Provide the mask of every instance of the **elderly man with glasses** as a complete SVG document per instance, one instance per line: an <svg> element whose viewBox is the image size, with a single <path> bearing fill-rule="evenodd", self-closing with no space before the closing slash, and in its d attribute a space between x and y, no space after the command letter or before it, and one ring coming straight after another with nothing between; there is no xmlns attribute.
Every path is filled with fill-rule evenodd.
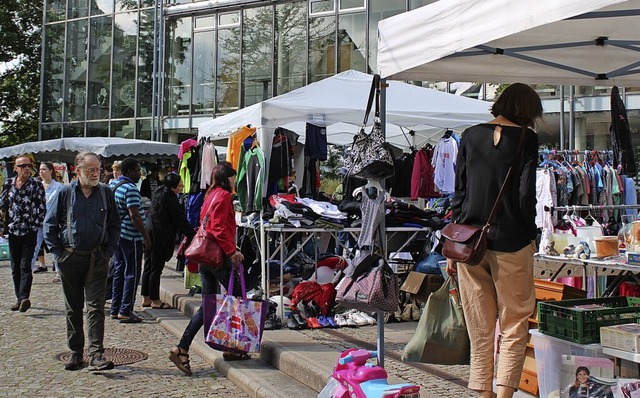
<svg viewBox="0 0 640 398"><path fill-rule="evenodd" d="M47 212L44 225L44 235L45 241L57 260L65 303L65 310L67 329L67 342L72 356L65 366L65 370L77 370L85 366L83 358L85 342L83 324L83 314L86 300L89 349L89 371L111 370L115 364L103 357L104 349L103 343L105 320L105 293L108 268L108 263L118 244L120 233L120 219L112 191L104 184L99 183L101 167L99 157L91 152L84 152L76 155L75 164L78 178L59 191Z"/></svg>
<svg viewBox="0 0 640 398"><path fill-rule="evenodd" d="M30 295L33 278L31 270L31 264L37 240L37 231L42 226L46 211L45 191L43 186L32 174L33 163L29 157L21 155L15 159L14 166L15 177L5 180L0 197L0 203L6 228L3 234L8 235L10 258L15 294L18 301L9 308L13 311L26 312L31 306Z"/></svg>

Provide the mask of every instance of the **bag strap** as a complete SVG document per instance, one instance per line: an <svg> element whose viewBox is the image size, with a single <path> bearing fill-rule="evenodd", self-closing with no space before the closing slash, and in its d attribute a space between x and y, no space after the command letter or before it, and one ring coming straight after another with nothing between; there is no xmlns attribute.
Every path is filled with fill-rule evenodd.
<svg viewBox="0 0 640 398"><path fill-rule="evenodd" d="M516 152L509 169L506 177L502 185L493 207L486 224L483 228L487 232L496 215L501 206L502 201L501 200L505 192L507 187L513 176L513 172L514 166L518 161L520 157L524 141L525 135L527 128L526 126L523 126L520 138Z"/></svg>
<svg viewBox="0 0 640 398"><path fill-rule="evenodd" d="M242 263L239 263L235 265L232 264L227 292L228 295L233 295L233 291L236 268L240 277L241 293L241 298L246 301L246 288L244 276L244 271Z"/></svg>
<svg viewBox="0 0 640 398"><path fill-rule="evenodd" d="M374 116L379 118L379 109L380 105L379 100L379 95L380 91L379 89L380 77L377 73L373 77L372 83L368 99L367 105L363 122L363 128L367 123L369 114L370 114L374 100L375 98L375 111Z"/></svg>

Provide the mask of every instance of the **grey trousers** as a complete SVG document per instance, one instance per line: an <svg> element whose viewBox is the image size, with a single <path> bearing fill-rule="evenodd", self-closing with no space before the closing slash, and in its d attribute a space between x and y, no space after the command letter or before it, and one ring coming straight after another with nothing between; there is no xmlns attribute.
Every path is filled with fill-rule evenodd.
<svg viewBox="0 0 640 398"><path fill-rule="evenodd" d="M106 283L108 268L108 261L103 251L98 251L95 255L94 265L91 271L90 266L91 256L74 253L63 261L58 263L59 272L65 304L68 347L73 352L81 353L84 349L84 332L83 323L84 307L86 298L88 341L89 339L89 354L92 355L104 351L103 342L104 334L105 314L104 310Z"/></svg>

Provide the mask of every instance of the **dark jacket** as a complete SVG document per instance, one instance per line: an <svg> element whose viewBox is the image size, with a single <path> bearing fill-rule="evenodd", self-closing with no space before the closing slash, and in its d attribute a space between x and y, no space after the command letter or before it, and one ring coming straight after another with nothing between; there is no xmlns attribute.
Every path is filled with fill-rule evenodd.
<svg viewBox="0 0 640 398"><path fill-rule="evenodd" d="M460 223L481 227L486 223L515 154L522 131L522 127L502 126L501 138L497 146L493 145L494 124L482 124L469 128L463 133L457 159L455 182L455 191L452 203L452 219ZM488 238L488 249L505 252L515 252L530 244L536 237L537 228L535 223L536 205L536 185L535 176L537 164L538 138L534 131L527 129L520 159L514 166L514 176L503 198L502 206L491 227Z"/></svg>
<svg viewBox="0 0 640 398"><path fill-rule="evenodd" d="M145 227L150 237L152 245L152 250L158 254L165 261L170 260L173 255L176 239L176 233L181 232L191 238L195 235L195 231L186 218L185 212L178 200L176 194L164 186L162 186L153 193L151 206L145 223Z"/></svg>

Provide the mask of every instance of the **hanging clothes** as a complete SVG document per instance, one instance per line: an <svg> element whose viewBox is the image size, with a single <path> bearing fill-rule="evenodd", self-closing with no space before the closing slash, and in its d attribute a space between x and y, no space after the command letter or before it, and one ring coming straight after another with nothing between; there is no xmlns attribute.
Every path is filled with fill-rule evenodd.
<svg viewBox="0 0 640 398"><path fill-rule="evenodd" d="M279 127L275 130L272 145L269 167L269 172L267 182L267 196L270 196L279 192L279 181L284 180L282 191L286 191L288 187L288 178L291 172L291 161L293 149L288 141L287 135L283 134L284 129Z"/></svg>
<svg viewBox="0 0 640 398"><path fill-rule="evenodd" d="M435 186L441 193L453 193L455 189L455 168L458 150L458 143L451 135L445 134L439 141L434 150L432 161L432 165L434 168L434 180Z"/></svg>
<svg viewBox="0 0 640 398"><path fill-rule="evenodd" d="M263 186L265 180L264 176L265 168L265 160L263 151L258 145L254 145L252 148L245 152L238 170L236 186L238 197L242 210L248 213L260 211L262 208Z"/></svg>
<svg viewBox="0 0 640 398"><path fill-rule="evenodd" d="M440 193L436 187L435 182L435 168L433 164L434 154L434 149L430 146L429 146L416 151L411 174L411 189L410 191L411 199L439 197ZM453 177L455 179L455 173Z"/></svg>
<svg viewBox="0 0 640 398"><path fill-rule="evenodd" d="M614 164L619 164L621 167L620 174L625 174L629 176L634 176L638 173L634 157L631 135L626 109L623 101L621 97L617 86L613 86L611 93L611 118L612 122L610 128L610 135L613 152Z"/></svg>
<svg viewBox="0 0 640 398"><path fill-rule="evenodd" d="M251 125L247 125L241 127L230 135L228 139L227 152L226 156L226 160L230 162L233 168L238 172L239 164L242 159L241 154L243 141L248 137L255 135L256 131L256 127L251 127Z"/></svg>
<svg viewBox="0 0 640 398"><path fill-rule="evenodd" d="M327 146L327 136L326 127L314 125L310 123L306 123L305 132L305 140L304 155L314 159L323 161L327 160L327 155L328 151Z"/></svg>

